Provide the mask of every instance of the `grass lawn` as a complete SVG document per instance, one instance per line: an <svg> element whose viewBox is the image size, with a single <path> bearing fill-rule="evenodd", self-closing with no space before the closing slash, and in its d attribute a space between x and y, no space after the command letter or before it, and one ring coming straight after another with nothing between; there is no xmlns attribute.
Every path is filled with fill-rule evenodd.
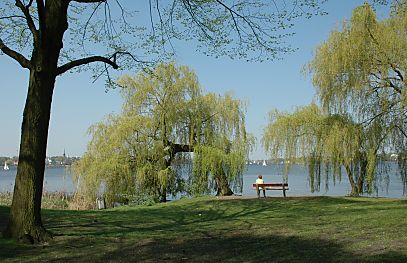
<svg viewBox="0 0 407 263"><path fill-rule="evenodd" d="M229 198L203 197L205 198L187 199L152 206L126 207L97 211L43 210L44 225L56 235L50 243L32 246L20 244L0 237L0 262L214 262L407 262L407 199L308 197L252 199L235 197ZM9 210L7 206L0 206L0 226L4 226Z"/></svg>

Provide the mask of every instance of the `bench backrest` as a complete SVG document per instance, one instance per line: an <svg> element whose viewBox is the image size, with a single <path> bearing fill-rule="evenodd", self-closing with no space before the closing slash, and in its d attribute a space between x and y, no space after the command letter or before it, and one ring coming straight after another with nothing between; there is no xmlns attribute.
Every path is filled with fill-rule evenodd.
<svg viewBox="0 0 407 263"><path fill-rule="evenodd" d="M261 187L281 187L285 186L283 187L288 187L288 183L270 183L258 184L254 183L253 186L254 187L258 186Z"/></svg>

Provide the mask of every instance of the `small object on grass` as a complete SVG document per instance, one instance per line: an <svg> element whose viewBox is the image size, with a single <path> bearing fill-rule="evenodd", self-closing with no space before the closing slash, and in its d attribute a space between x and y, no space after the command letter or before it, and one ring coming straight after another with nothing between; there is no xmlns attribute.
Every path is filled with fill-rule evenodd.
<svg viewBox="0 0 407 263"><path fill-rule="evenodd" d="M100 197L96 198L96 205L97 209L105 209L106 207L105 199L103 197Z"/></svg>

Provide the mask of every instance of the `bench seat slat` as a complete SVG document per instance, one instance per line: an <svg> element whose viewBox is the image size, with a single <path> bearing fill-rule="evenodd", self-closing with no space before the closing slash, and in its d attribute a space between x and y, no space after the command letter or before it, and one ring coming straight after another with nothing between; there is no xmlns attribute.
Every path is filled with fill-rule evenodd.
<svg viewBox="0 0 407 263"><path fill-rule="evenodd" d="M262 190L289 190L288 186L287 188L282 188L268 187L259 187L261 191ZM252 188L255 190L258 188L254 187Z"/></svg>
<svg viewBox="0 0 407 263"><path fill-rule="evenodd" d="M288 187L288 183L271 183L259 184L255 184L254 182L253 187L256 187L258 185L260 187L281 187L285 186L283 187Z"/></svg>

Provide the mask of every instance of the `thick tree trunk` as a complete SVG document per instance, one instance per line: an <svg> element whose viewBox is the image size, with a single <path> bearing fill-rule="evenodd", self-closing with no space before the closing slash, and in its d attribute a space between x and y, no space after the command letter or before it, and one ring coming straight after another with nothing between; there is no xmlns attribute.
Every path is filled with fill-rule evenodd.
<svg viewBox="0 0 407 263"><path fill-rule="evenodd" d="M30 62L31 66L28 92L24 110L20 144L19 161L8 225L5 232L6 236L33 243L45 241L51 237L42 225L41 216L41 204L49 123L50 117L52 97L54 89L60 51L63 46L63 35L68 27L67 16L69 0L46 0L44 6L38 4L38 20L39 28L35 31L34 46Z"/></svg>
<svg viewBox="0 0 407 263"><path fill-rule="evenodd" d="M10 214L8 227L5 235L33 243L47 240L50 236L45 230L42 224L40 211L43 185L47 140L52 97L55 78L53 80L45 77L44 75L32 70L30 74L29 88L24 111L21 135L19 158L19 162L15 184L12 204Z"/></svg>
<svg viewBox="0 0 407 263"><path fill-rule="evenodd" d="M217 196L229 196L234 194L232 190L230 188L229 183L225 174L223 172L215 176L215 180L217 189Z"/></svg>

